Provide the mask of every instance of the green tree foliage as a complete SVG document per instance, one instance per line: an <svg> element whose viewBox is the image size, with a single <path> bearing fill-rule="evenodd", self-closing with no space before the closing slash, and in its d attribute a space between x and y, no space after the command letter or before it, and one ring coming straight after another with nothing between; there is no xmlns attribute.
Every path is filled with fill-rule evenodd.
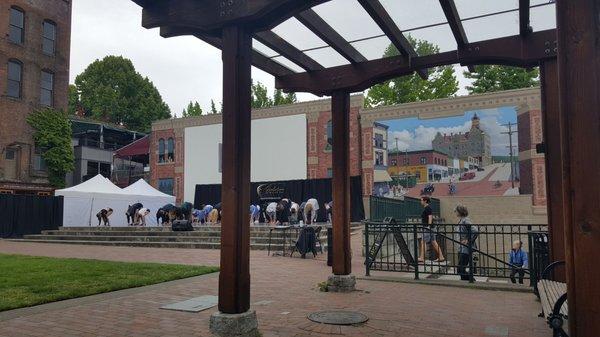
<svg viewBox="0 0 600 337"><path fill-rule="evenodd" d="M204 113L202 109L197 101L193 103L192 104L191 100L186 109L184 109L182 113L182 117L200 116Z"/></svg>
<svg viewBox="0 0 600 337"><path fill-rule="evenodd" d="M434 68L429 70L429 79L423 80L417 73L401 77L396 78L374 86L369 90L364 104L369 107L398 104L403 103L451 97L458 91L458 84L453 67L448 66ZM439 52L439 47L425 40L417 40L410 36L407 37L419 56L434 54ZM386 50L383 57L390 57L399 55L399 51L391 44Z"/></svg>
<svg viewBox="0 0 600 337"><path fill-rule="evenodd" d="M297 102L297 98L295 93L291 93L285 94L282 90L278 89L276 89L274 93L273 99L273 103L275 106L288 104L292 104Z"/></svg>
<svg viewBox="0 0 600 337"><path fill-rule="evenodd" d="M151 81L137 72L131 61L120 56L108 56L101 60L97 60L89 65L85 71L76 77L75 83L80 95L80 102L86 116L126 127L127 129L144 132L150 130L151 123L156 120L170 118L171 114L169 107L162 99L161 95Z"/></svg>
<svg viewBox="0 0 600 337"><path fill-rule="evenodd" d="M253 109L260 108L264 108L273 106L273 99L269 98L267 88L263 84L259 82L255 83L253 81L252 88L252 100L251 105Z"/></svg>
<svg viewBox="0 0 600 337"><path fill-rule="evenodd" d="M514 89L534 87L539 85L539 70L535 68L531 70L515 67L496 65L479 65L475 67L475 72L464 71L464 77L474 80L471 86L466 87L470 94L491 92Z"/></svg>
<svg viewBox="0 0 600 337"><path fill-rule="evenodd" d="M80 102L79 93L77 88L78 87L73 84L69 84L68 91L68 113L71 115L75 115L78 110L80 106Z"/></svg>
<svg viewBox="0 0 600 337"><path fill-rule="evenodd" d="M220 110L217 110L216 105L214 101L214 100L211 99L211 114L216 114L222 112L222 105Z"/></svg>
<svg viewBox="0 0 600 337"><path fill-rule="evenodd" d="M57 188L63 188L65 185L65 174L74 169L74 155L71 140L72 131L70 122L66 113L52 109L46 108L47 109L36 110L27 117L27 122L35 131L33 136L35 141L36 146L43 150L42 157L46 162L50 184Z"/></svg>

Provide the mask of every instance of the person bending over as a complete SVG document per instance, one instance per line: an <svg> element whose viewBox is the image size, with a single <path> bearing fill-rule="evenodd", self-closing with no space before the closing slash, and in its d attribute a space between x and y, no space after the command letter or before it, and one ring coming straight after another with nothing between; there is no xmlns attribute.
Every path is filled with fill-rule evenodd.
<svg viewBox="0 0 600 337"><path fill-rule="evenodd" d="M110 223L109 218L112 214L113 212L112 208L106 208L101 210L100 210L96 215L98 219L98 226L100 226L102 221L104 224L104 226L110 226Z"/></svg>
<svg viewBox="0 0 600 337"><path fill-rule="evenodd" d="M430 205L431 201L430 197L424 195L421 199L421 203L424 208L421 216L422 220L423 233L420 245L420 252L418 260L420 262L424 262L425 258L426 244L431 244L433 248L437 255L435 262L444 262L445 259L436 239L436 235L434 229L433 218L433 214L432 209Z"/></svg>
<svg viewBox="0 0 600 337"><path fill-rule="evenodd" d="M156 216L157 224L167 225L171 223L171 219L170 214L174 211L176 207L172 204L171 205L170 203L163 206L156 212Z"/></svg>
<svg viewBox="0 0 600 337"><path fill-rule="evenodd" d="M219 211L216 209L212 209L210 213L208 215L207 222L211 224L216 224L218 221L219 215Z"/></svg>
<svg viewBox="0 0 600 337"><path fill-rule="evenodd" d="M319 209L319 204L317 200L318 199L311 198L306 201L306 204L304 208L304 222L307 224L311 224L317 221L317 213ZM307 214L310 214L310 218L307 217Z"/></svg>
<svg viewBox="0 0 600 337"><path fill-rule="evenodd" d="M515 240L512 245L512 249L509 255L509 262L512 266L511 267L511 272L510 277L512 284L516 283L515 277L517 273L519 276L519 284L523 284L523 280L525 271L528 267L528 256L526 252L522 248L522 242L519 240Z"/></svg>
<svg viewBox="0 0 600 337"><path fill-rule="evenodd" d="M136 214L135 224L137 225L146 226L146 222L145 217L150 213L150 209L146 208L142 208L138 210Z"/></svg>
<svg viewBox="0 0 600 337"><path fill-rule="evenodd" d="M128 206L128 208L126 212L127 222L128 225L134 225L135 223L136 216L137 212L144 206L140 203L135 203L133 204Z"/></svg>
<svg viewBox="0 0 600 337"><path fill-rule="evenodd" d="M260 206L258 205L250 205L250 223L253 224L259 221L260 213Z"/></svg>
<svg viewBox="0 0 600 337"><path fill-rule="evenodd" d="M276 202L272 202L268 204L266 208L266 214L268 222L271 225L275 225L275 224L277 220L277 208L278 204Z"/></svg>

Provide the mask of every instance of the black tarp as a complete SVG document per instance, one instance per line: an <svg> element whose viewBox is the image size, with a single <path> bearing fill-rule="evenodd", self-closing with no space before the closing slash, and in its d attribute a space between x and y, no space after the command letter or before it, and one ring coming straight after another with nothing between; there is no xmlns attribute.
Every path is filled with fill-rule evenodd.
<svg viewBox="0 0 600 337"><path fill-rule="evenodd" d="M311 198L317 199L320 206L317 219L318 222L325 222L327 218L324 204L328 202L332 201L332 183L330 178L322 179L296 180L269 182L256 182L251 184L251 204L261 204L257 191L258 186L264 184L280 184L285 186L285 193L284 198L288 198L293 201L299 204ZM194 208L199 208L201 205L208 204L214 205L221 202L221 184L212 184L210 185L196 185L194 204ZM364 219L364 211L362 195L362 181L361 176L355 176L351 178L351 221L356 222L360 221Z"/></svg>
<svg viewBox="0 0 600 337"><path fill-rule="evenodd" d="M0 237L4 238L15 237L19 237L29 234L39 234L43 230L48 230L57 229L62 225L63 215L63 197L0 194Z"/></svg>

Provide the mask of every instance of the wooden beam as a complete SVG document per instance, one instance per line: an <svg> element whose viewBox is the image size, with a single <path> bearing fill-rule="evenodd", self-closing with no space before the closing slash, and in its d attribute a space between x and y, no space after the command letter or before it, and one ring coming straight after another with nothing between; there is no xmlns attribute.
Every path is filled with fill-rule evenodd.
<svg viewBox="0 0 600 337"><path fill-rule="evenodd" d="M520 35L524 37L528 35L532 32L532 28L530 25L530 0L519 0L519 29Z"/></svg>
<svg viewBox="0 0 600 337"><path fill-rule="evenodd" d="M295 72L274 60L271 59L253 49L252 54L252 65L274 76L282 76L292 74L296 73ZM203 36L198 30L176 27L160 27L160 35L166 38L176 36L191 35L219 49L222 49L222 39L217 37Z"/></svg>
<svg viewBox="0 0 600 337"><path fill-rule="evenodd" d="M567 166L566 173L562 180L549 182L549 184L562 184L569 195L564 201L565 220L565 249L567 282L569 335L573 337L597 336L600 329L600 269L596 258L600 236L600 183L598 145L600 141L600 54L600 0L558 0L556 4L558 47L558 68L560 113L564 135L562 146Z"/></svg>
<svg viewBox="0 0 600 337"><path fill-rule="evenodd" d="M449 25L454 36L455 40L457 44L457 48L462 48L468 44L468 39L458 13L454 0L439 0L441 6ZM468 69L470 72L474 72L475 70L473 66L469 66Z"/></svg>
<svg viewBox="0 0 600 337"><path fill-rule="evenodd" d="M251 114L251 60L252 42L251 33L238 26L230 26L223 30L223 105L222 188L221 250L219 284L219 309L222 313L235 314L247 312L250 306L250 274L249 270L250 240L248 218L248 206L250 202L250 164Z"/></svg>
<svg viewBox="0 0 600 337"><path fill-rule="evenodd" d="M412 58L409 64L403 56L392 57L330 68L324 70L276 77L276 87L288 92L308 92L318 95L325 95L338 91L356 92L365 90L374 85L393 78L409 74L417 70L452 64L472 65L481 64L494 64L524 67L530 67L539 65L540 60L556 58L556 50L547 46L554 44L556 37L555 29L533 33L526 39L516 36L471 43L456 51L446 52Z"/></svg>
<svg viewBox="0 0 600 337"><path fill-rule="evenodd" d="M300 12L330 0L251 0L217 1L175 0L150 1L146 0L132 0L144 8L142 16L142 26L146 28L153 28L167 26L176 26L203 30L205 35L220 36L221 29L230 25L243 25L254 31L266 30L275 26Z"/></svg>
<svg viewBox="0 0 600 337"><path fill-rule="evenodd" d="M325 68L303 52L298 49L275 33L271 31L263 31L255 34L255 38L262 43L301 67L307 71L311 71L324 69Z"/></svg>
<svg viewBox="0 0 600 337"><path fill-rule="evenodd" d="M556 60L543 61L540 67L541 96L545 155L547 206L548 213L550 257L552 262L565 260L564 226L565 222L565 212L563 207L568 194L563 183L549 183L562 181L565 174L566 157L563 152L564 132L562 125L564 125L559 110L558 71ZM566 282L565 274L563 268L559 268L554 275L558 281Z"/></svg>
<svg viewBox="0 0 600 337"><path fill-rule="evenodd" d="M333 174L332 178L333 214L333 248L333 265L332 267L334 275L351 275L350 222L350 108L350 96L348 92L334 92L332 96L332 119L333 137L332 152Z"/></svg>
<svg viewBox="0 0 600 337"><path fill-rule="evenodd" d="M346 59L352 63L358 63L368 61L365 57L349 43L334 29L315 12L311 8L296 15L296 18L316 35L329 45Z"/></svg>
<svg viewBox="0 0 600 337"><path fill-rule="evenodd" d="M385 33L392 43L401 54L409 58L419 56L410 43L405 37L401 31L379 0L357 0L365 10L380 28ZM426 69L422 69L417 72L424 79L428 79L428 72Z"/></svg>

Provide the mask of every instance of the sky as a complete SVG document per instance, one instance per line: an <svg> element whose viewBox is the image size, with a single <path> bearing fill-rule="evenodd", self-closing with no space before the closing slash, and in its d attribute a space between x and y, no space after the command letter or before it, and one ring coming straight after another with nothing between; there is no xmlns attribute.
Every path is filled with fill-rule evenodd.
<svg viewBox="0 0 600 337"><path fill-rule="evenodd" d="M421 120L417 118L400 119L381 122L390 127L388 131L388 148L392 150L396 149L396 142L395 138L398 138L398 149L411 151L432 149L431 143L437 133L446 134L463 132L467 132L471 127L471 119L475 113L479 116L481 127L486 133L490 135L492 155L508 155L509 137L500 133L509 130L504 124L517 122L516 109L513 107L500 107L502 108L472 111L466 112L463 116L459 116L444 118ZM517 134L513 134L513 145L518 145Z"/></svg>
<svg viewBox="0 0 600 337"><path fill-rule="evenodd" d="M152 81L174 113L179 115L190 101L198 101L205 111L209 108L211 98L220 103L222 95L222 65L220 51L193 37L161 38L157 29L147 30L141 26L141 8L129 0L74 0L73 5L70 83L92 62L108 55L120 55L131 59L138 72ZM414 28L446 21L438 0L380 0L400 29L419 39L426 39L438 45L441 52L456 49L456 44L447 24L421 30L409 31ZM350 41L374 36L382 33L378 26L371 20L356 0L332 0L313 9L345 38ZM514 12L480 19L467 20L463 23L470 42L518 34L518 15ZM325 44L293 18L272 29L278 34L300 49L317 47ZM456 0L458 12L462 19L484 14L518 7L518 0ZM554 5L531 9L531 23L534 31L554 28ZM367 59L379 58L390 42L386 37L352 43ZM326 67L348 63L338 54L329 48L306 52ZM272 93L274 86L274 77L253 67L252 78L266 85ZM460 88L458 95L467 94L464 88L469 82L462 75L462 67L456 66ZM277 54L255 41L254 48L270 57ZM274 59L298 72L297 66L279 56ZM298 93L299 101L317 99L312 94ZM530 4L535 5L548 2L548 0L532 0ZM338 15L343 10L344 15Z"/></svg>

